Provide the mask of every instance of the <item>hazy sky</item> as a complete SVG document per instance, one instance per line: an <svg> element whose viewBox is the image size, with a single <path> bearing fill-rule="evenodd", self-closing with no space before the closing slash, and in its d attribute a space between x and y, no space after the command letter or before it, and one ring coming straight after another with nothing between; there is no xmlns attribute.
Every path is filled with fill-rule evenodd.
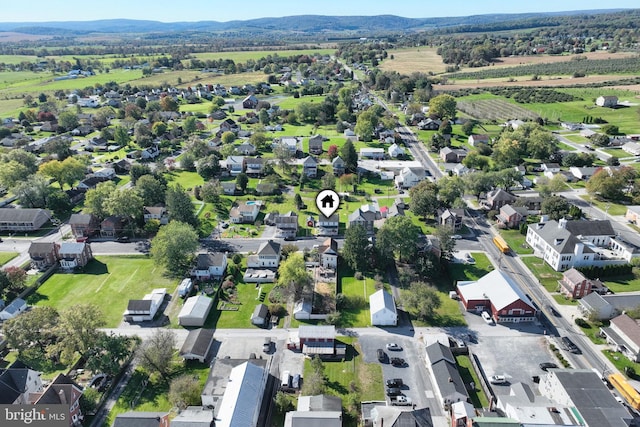
<svg viewBox="0 0 640 427"><path fill-rule="evenodd" d="M266 17L290 16L307 14L324 15L369 15L392 14L405 17L420 18L448 16L462 16L492 13L513 13L580 10L612 8L640 8L638 0L542 0L531 1L503 0L324 0L317 1L291 0L243 0L237 1L193 0L180 1L172 0L109 0L102 2L87 0L3 0L0 9L0 22L67 21L80 21L118 18L141 19L167 22L212 20L221 22Z"/></svg>

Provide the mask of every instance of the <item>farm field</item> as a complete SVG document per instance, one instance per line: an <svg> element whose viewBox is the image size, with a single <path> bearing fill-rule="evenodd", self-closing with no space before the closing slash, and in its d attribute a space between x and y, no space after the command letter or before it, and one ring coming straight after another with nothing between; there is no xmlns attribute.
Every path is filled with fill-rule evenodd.
<svg viewBox="0 0 640 427"><path fill-rule="evenodd" d="M248 60L256 60L270 56L291 57L289 56L318 54L323 55L332 55L335 53L335 49L331 48L325 48L321 49L302 49L286 50L282 49L270 50L232 51L198 53L196 53L191 56L204 61L209 60L229 59L237 63L240 62L245 62Z"/></svg>
<svg viewBox="0 0 640 427"><path fill-rule="evenodd" d="M513 119L530 120L534 120L539 116L529 110L518 105L510 102L502 98L497 97L492 99L482 99L458 100L457 105L460 110L472 117L485 120L508 120Z"/></svg>
<svg viewBox="0 0 640 427"><path fill-rule="evenodd" d="M414 72L418 72L427 73L432 72L436 74L445 72L447 65L442 62L442 58L437 53L437 48L422 47L417 48L397 49L392 49L388 51L388 58L379 65L379 68L384 71L395 71L401 74L410 74Z"/></svg>
<svg viewBox="0 0 640 427"><path fill-rule="evenodd" d="M75 274L57 273L52 276L29 298L28 303L37 305L52 306L59 310L71 307L79 302L94 304L100 307L103 313L107 328L116 328L121 321L129 299L140 299L154 288L167 288L168 295L172 293L177 285L177 281L165 277L162 269L156 267L151 259L147 257L102 256L91 261L83 271ZM109 304L104 303L109 300Z"/></svg>

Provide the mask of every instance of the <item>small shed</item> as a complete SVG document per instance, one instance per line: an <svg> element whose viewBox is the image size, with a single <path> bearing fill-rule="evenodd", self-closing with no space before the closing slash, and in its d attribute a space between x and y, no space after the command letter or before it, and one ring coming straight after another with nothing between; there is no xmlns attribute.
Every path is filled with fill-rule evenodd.
<svg viewBox="0 0 640 427"><path fill-rule="evenodd" d="M268 307L264 304L258 304L255 308L253 313L251 317L251 324L258 326L263 326L267 323L268 315Z"/></svg>
<svg viewBox="0 0 640 427"><path fill-rule="evenodd" d="M197 326L199 327L203 326L213 305L213 299L203 295L198 295L188 298L185 302L178 316L179 324L182 326Z"/></svg>
<svg viewBox="0 0 640 427"><path fill-rule="evenodd" d="M199 328L190 331L179 353L184 360L197 360L204 364L214 341L214 329L207 329Z"/></svg>

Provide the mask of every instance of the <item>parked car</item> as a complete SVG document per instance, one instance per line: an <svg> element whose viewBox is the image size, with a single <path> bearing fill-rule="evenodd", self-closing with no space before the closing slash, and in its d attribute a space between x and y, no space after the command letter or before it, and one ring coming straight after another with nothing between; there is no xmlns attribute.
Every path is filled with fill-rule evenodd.
<svg viewBox="0 0 640 427"><path fill-rule="evenodd" d="M488 312L484 311L481 314L481 316L487 324L493 325L494 323L494 322L491 316L490 316Z"/></svg>
<svg viewBox="0 0 640 427"><path fill-rule="evenodd" d="M392 357L390 361L392 365L397 367L401 367L405 365L405 360L402 358L396 357Z"/></svg>
<svg viewBox="0 0 640 427"><path fill-rule="evenodd" d="M386 353L381 349L377 349L377 357L379 362L385 362L386 358Z"/></svg>
<svg viewBox="0 0 640 427"><path fill-rule="evenodd" d="M458 234L453 234L452 236L451 234L451 239L457 240L462 239L462 236Z"/></svg>
<svg viewBox="0 0 640 427"><path fill-rule="evenodd" d="M388 343L386 346L387 350L394 351L402 351L402 347L396 343Z"/></svg>
<svg viewBox="0 0 640 427"><path fill-rule="evenodd" d="M490 377L490 383L496 385L498 385L505 384L507 381L504 375L494 375Z"/></svg>
<svg viewBox="0 0 640 427"><path fill-rule="evenodd" d="M396 387L392 387L394 388L387 388L386 393L387 396L398 396L402 394L400 389Z"/></svg>
<svg viewBox="0 0 640 427"><path fill-rule="evenodd" d="M300 387L301 379L301 375L299 374L295 374L292 379L291 386L291 387L295 389L299 389Z"/></svg>
<svg viewBox="0 0 640 427"><path fill-rule="evenodd" d="M403 380L400 378L393 378L395 379L390 379L386 381L386 386L390 388L399 388L403 386Z"/></svg>
<svg viewBox="0 0 640 427"><path fill-rule="evenodd" d="M264 339L263 348L263 352L268 353L271 351L271 346L272 344L271 337L265 337Z"/></svg>
<svg viewBox="0 0 640 427"><path fill-rule="evenodd" d="M581 351L577 346L570 338L565 336L561 338L561 341L564 348L568 351L575 354L579 354L582 352Z"/></svg>
<svg viewBox="0 0 640 427"><path fill-rule="evenodd" d="M390 402L392 406L411 406L413 403L411 399L403 395L398 395L400 396L390 396Z"/></svg>
<svg viewBox="0 0 640 427"><path fill-rule="evenodd" d="M555 363L549 362L542 362L544 363L540 363L539 367L544 371L546 371L549 369L557 369L558 367Z"/></svg>

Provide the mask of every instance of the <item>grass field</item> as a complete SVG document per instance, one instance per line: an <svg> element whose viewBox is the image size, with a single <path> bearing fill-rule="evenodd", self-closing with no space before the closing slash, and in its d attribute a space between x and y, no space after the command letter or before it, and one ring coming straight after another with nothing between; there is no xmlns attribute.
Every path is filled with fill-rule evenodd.
<svg viewBox="0 0 640 427"><path fill-rule="evenodd" d="M480 253L471 253L472 257L476 260L476 264L448 263L448 270L449 276L453 287L457 281L470 281L477 280L492 271L493 267L487 256L483 253L479 252Z"/></svg>
<svg viewBox="0 0 640 427"><path fill-rule="evenodd" d="M102 256L90 262L82 272L74 274L57 273L50 277L29 299L29 304L53 306L59 310L74 306L80 302L95 304L102 310L106 326L114 329L122 320L122 315L126 308L129 299L140 299L154 288L167 288L167 292L171 294L177 285L177 281L165 277L163 269L156 267L151 259L146 257Z"/></svg>
<svg viewBox="0 0 640 427"><path fill-rule="evenodd" d="M442 62L442 58L437 53L437 48L422 47L417 48L397 49L390 49L388 57L378 67L384 71L396 71L401 74L409 75L414 72L418 72L427 73L432 72L437 74L445 72L447 65Z"/></svg>
<svg viewBox="0 0 640 427"><path fill-rule="evenodd" d="M558 286L558 282L562 277L562 273L556 272L547 264L542 259L532 256L520 258L539 281L546 290L551 293L556 292Z"/></svg>
<svg viewBox="0 0 640 427"><path fill-rule="evenodd" d="M201 60L210 60L229 59L235 62L245 62L248 60L256 60L270 56L287 57L301 55L311 55L315 54L324 55L332 55L335 53L335 49L302 49L298 50L268 50L234 51L216 52L196 53L191 55Z"/></svg>
<svg viewBox="0 0 640 427"><path fill-rule="evenodd" d="M533 254L534 250L527 245L525 240L525 236L521 234L519 230L500 230L500 234L505 240L511 249L515 252L520 255L527 254Z"/></svg>
<svg viewBox="0 0 640 427"><path fill-rule="evenodd" d="M465 384L470 384L472 381L476 386L473 390L469 390L469 396L474 407L479 409L481 408L489 408L489 402L487 397L483 390L477 385L481 384L478 376L470 360L469 356L463 355L456 356L456 360L460 374Z"/></svg>
<svg viewBox="0 0 640 427"><path fill-rule="evenodd" d="M0 252L0 266L4 265L8 262L15 258L15 257L19 255L17 252Z"/></svg>

